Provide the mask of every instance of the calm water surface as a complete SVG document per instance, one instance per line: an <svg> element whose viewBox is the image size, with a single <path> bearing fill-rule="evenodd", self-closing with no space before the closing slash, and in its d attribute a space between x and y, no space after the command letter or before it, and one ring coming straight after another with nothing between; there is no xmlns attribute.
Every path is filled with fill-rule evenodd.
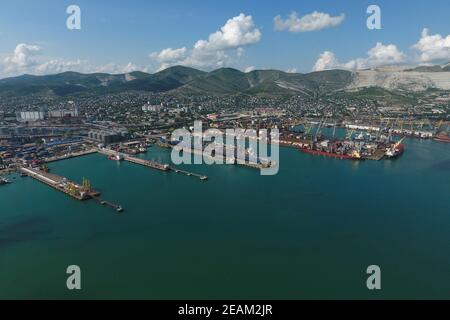
<svg viewBox="0 0 450 320"><path fill-rule="evenodd" d="M52 164L51 171L79 182L86 176L103 194L103 198L123 205L127 212L121 215L94 202L78 202L29 178L16 178L11 185L0 187L0 299L32 298L83 299L107 298L118 299L248 299L377 298L450 298L450 145L430 141L406 140L407 153L396 161L356 162L305 155L295 150L281 149L281 172L275 177L263 177L255 170L230 166L188 166L188 170L208 175L210 180L205 182L171 173L162 173L127 163L118 164L99 154ZM370 292L365 288L367 266L375 264L381 266L383 291L376 293ZM82 268L82 292L71 292L66 289L66 267L75 264ZM154 148L144 157L165 162L169 161L169 151Z"/></svg>

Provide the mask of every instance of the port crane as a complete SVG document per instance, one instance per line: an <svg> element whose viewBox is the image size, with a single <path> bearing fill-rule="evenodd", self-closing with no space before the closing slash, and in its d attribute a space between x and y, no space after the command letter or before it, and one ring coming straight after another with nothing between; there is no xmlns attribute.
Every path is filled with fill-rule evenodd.
<svg viewBox="0 0 450 320"><path fill-rule="evenodd" d="M321 122L320 122L315 135L314 137L314 141L317 141L317 137L321 134L322 130L322 128L325 126L326 120L329 118L324 116L324 117Z"/></svg>
<svg viewBox="0 0 450 320"><path fill-rule="evenodd" d="M434 127L431 122L430 119L426 119L426 122L427 130L433 130L433 126Z"/></svg>
<svg viewBox="0 0 450 320"><path fill-rule="evenodd" d="M336 127L337 125L336 120L333 127L333 139L335 139L336 135Z"/></svg>
<svg viewBox="0 0 450 320"><path fill-rule="evenodd" d="M444 122L442 119L437 125L435 131L435 133L438 133L440 130Z"/></svg>
<svg viewBox="0 0 450 320"><path fill-rule="evenodd" d="M398 148L403 142L406 138L407 137L404 137L394 145L393 148L394 149Z"/></svg>
<svg viewBox="0 0 450 320"><path fill-rule="evenodd" d="M68 183L67 186L67 190L70 195L75 196L78 194L78 190L76 186L72 183Z"/></svg>
<svg viewBox="0 0 450 320"><path fill-rule="evenodd" d="M347 140L351 140L353 135L355 131L356 130L349 130L347 134Z"/></svg>
<svg viewBox="0 0 450 320"><path fill-rule="evenodd" d="M305 127L306 131L306 133L308 136L311 132L313 128L313 124L311 122L306 129Z"/></svg>
<svg viewBox="0 0 450 320"><path fill-rule="evenodd" d="M91 191L91 182L87 179L83 178L82 188L83 192L87 193L87 192Z"/></svg>
<svg viewBox="0 0 450 320"><path fill-rule="evenodd" d="M386 125L383 118L379 119L381 120L380 125L380 130L379 130L377 135L376 138L377 142L381 137L381 134L382 136L384 130L386 129L388 124L389 124L389 120L386 120Z"/></svg>
<svg viewBox="0 0 450 320"><path fill-rule="evenodd" d="M403 135L404 122L402 119L400 122L400 131Z"/></svg>

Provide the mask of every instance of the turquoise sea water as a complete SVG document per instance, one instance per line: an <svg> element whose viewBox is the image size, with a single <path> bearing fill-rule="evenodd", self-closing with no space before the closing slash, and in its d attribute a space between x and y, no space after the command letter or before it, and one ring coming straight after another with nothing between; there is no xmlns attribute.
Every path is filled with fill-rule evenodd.
<svg viewBox="0 0 450 320"><path fill-rule="evenodd" d="M121 215L94 202L78 202L31 179L16 177L11 185L0 187L0 299L107 299L303 299L450 298L450 145L430 141L406 140L407 152L396 161L356 162L306 155L291 149L281 149L280 174L272 177L262 177L257 170L230 166L186 166L188 170L209 176L208 183L172 173L162 173L128 163L118 164L99 154L51 164L51 171L79 182L86 176L103 194L103 198L123 205L126 211ZM366 287L366 268L374 263L382 268L382 292L369 292ZM66 268L70 265L80 265L82 272L82 290L74 293L66 289ZM170 161L169 151L153 147L145 157L164 162Z"/></svg>

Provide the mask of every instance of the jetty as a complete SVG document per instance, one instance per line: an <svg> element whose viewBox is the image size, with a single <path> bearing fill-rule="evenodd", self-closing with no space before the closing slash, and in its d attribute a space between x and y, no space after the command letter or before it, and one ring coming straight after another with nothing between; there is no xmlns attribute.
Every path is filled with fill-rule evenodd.
<svg viewBox="0 0 450 320"><path fill-rule="evenodd" d="M107 149L99 149L98 152L114 159L117 161L125 161L152 169L164 172L174 172L179 174L183 174L189 177L197 178L203 181L209 180L207 176L202 175L187 171L173 167L167 164L163 164L131 156L122 154L113 150Z"/></svg>
<svg viewBox="0 0 450 320"><path fill-rule="evenodd" d="M103 205L108 206L112 208L118 212L123 212L124 210L122 206L100 199L101 193L93 189L92 190L89 180L85 179L84 178L82 186L62 176L40 170L36 168L21 167L19 170L21 173L38 181L77 200L82 201L93 199Z"/></svg>
<svg viewBox="0 0 450 320"><path fill-rule="evenodd" d="M82 201L90 199L100 196L100 192L94 190L90 188L90 183L86 180L83 181L83 185L79 185L76 183L71 181L64 177L34 168L29 168L23 167L19 170L28 176L49 186L54 189L64 193L78 200Z"/></svg>

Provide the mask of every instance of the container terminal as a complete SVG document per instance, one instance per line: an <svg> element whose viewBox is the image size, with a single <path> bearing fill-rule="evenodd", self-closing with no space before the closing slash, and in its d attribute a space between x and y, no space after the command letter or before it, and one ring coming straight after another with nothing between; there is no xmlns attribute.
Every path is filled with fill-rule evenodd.
<svg viewBox="0 0 450 320"><path fill-rule="evenodd" d="M354 134L357 128L347 131L346 137L340 139L336 137L337 124L327 124L325 120L316 124L312 123L307 127L305 127L305 131L295 135L290 132L284 132L279 140L280 145L287 147L295 148L304 153L315 155L321 155L340 159L359 160L372 160L379 161L383 159L393 159L402 155L405 150L405 146L403 145L404 137L398 141L394 141L392 131L387 134L383 134L383 130L379 130L376 135L365 134L361 132L355 136ZM323 136L323 129L326 127L333 129L330 137Z"/></svg>

